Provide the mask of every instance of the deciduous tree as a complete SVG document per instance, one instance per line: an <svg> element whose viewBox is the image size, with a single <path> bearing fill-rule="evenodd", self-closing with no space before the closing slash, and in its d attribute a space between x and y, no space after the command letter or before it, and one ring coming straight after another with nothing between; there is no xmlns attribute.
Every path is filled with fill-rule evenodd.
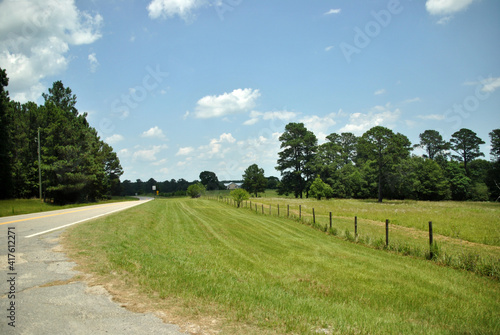
<svg viewBox="0 0 500 335"><path fill-rule="evenodd" d="M322 181L322 180L318 175L314 181L313 181L311 186L310 189L311 196L317 199L317 200L321 200L321 198L325 198L329 199L333 196L333 192L331 186Z"/></svg>
<svg viewBox="0 0 500 335"><path fill-rule="evenodd" d="M219 188L219 181L215 173L210 171L202 171L199 176L201 183L205 186L207 190L218 190Z"/></svg>

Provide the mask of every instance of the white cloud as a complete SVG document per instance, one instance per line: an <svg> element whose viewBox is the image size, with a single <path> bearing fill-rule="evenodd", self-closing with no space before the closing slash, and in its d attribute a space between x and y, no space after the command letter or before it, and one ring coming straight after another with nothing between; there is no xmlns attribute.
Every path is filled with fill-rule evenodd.
<svg viewBox="0 0 500 335"><path fill-rule="evenodd" d="M482 78L478 81L468 81L463 83L463 85L470 86L478 86L476 85L482 86L481 91L491 93L495 91L496 89L500 87L500 77L491 77L484 79Z"/></svg>
<svg viewBox="0 0 500 335"><path fill-rule="evenodd" d="M306 128L314 133L318 139L320 143L325 141L326 136L330 135L329 128L337 123L334 119L337 115L336 113L332 113L322 117L314 115L305 117L299 121L303 122Z"/></svg>
<svg viewBox="0 0 500 335"><path fill-rule="evenodd" d="M445 16L443 17L437 21L437 24L444 25L448 24L453 17L454 16Z"/></svg>
<svg viewBox="0 0 500 335"><path fill-rule="evenodd" d="M125 149L120 150L118 153L119 156L123 158L127 158L131 156L130 152L129 150L125 148Z"/></svg>
<svg viewBox="0 0 500 335"><path fill-rule="evenodd" d="M393 111L389 110L388 104L385 106L375 106L370 112L366 113L354 113L350 115L349 123L347 124L339 130L339 133L346 132L351 132L357 135L361 135L368 130L375 126L384 126L390 128L392 128L401 115L401 111L397 109Z"/></svg>
<svg viewBox="0 0 500 335"><path fill-rule="evenodd" d="M227 93L217 96L206 96L199 100L196 107L195 116L198 118L208 118L221 117L233 114L243 113L252 109L256 105L256 100L260 97L260 93L258 89L254 90L250 88L244 89L234 89L231 93Z"/></svg>
<svg viewBox="0 0 500 335"><path fill-rule="evenodd" d="M331 9L327 12L324 13L324 15L339 14L341 11L340 7L339 9Z"/></svg>
<svg viewBox="0 0 500 335"><path fill-rule="evenodd" d="M143 149L135 151L132 156L133 157L133 161L146 161L153 162L157 160L157 159L156 155L162 151L163 150L169 148L165 145L161 145L157 146L153 146L152 148L148 149Z"/></svg>
<svg viewBox="0 0 500 335"><path fill-rule="evenodd" d="M420 119L425 120L436 120L438 121L446 119L444 114L429 114L427 115L420 115L416 116Z"/></svg>
<svg viewBox="0 0 500 335"><path fill-rule="evenodd" d="M481 91L488 92L493 92L498 88L500 87L500 77L495 78L491 78L490 76L490 78L480 81L482 82L480 83L484 85Z"/></svg>
<svg viewBox="0 0 500 335"><path fill-rule="evenodd" d="M167 159L162 159L158 161L151 164L153 166L159 166L163 165L167 163Z"/></svg>
<svg viewBox="0 0 500 335"><path fill-rule="evenodd" d="M255 117L256 118L252 118L244 122L243 125L245 125L250 126L255 124L259 122L259 118Z"/></svg>
<svg viewBox="0 0 500 335"><path fill-rule="evenodd" d="M169 174L170 170L167 168L163 168L157 171L159 172L164 175L164 176Z"/></svg>
<svg viewBox="0 0 500 335"><path fill-rule="evenodd" d="M297 115L297 113L284 110L285 111L278 111L268 112L264 113L262 118L265 120L289 120L295 118Z"/></svg>
<svg viewBox="0 0 500 335"><path fill-rule="evenodd" d="M119 142L124 140L124 137L121 135L117 134L113 134L112 136L106 138L105 141L106 142L109 144L115 144Z"/></svg>
<svg viewBox="0 0 500 335"><path fill-rule="evenodd" d="M208 1L204 0L153 0L147 7L148 13L151 19L156 19L161 17L165 19L173 17L177 15L181 18L187 21L193 16L192 11L201 7L208 5Z"/></svg>
<svg viewBox="0 0 500 335"><path fill-rule="evenodd" d="M150 138L154 138L165 139L165 135L164 135L162 130L157 126L154 127L149 129L149 130L142 133L141 137Z"/></svg>
<svg viewBox="0 0 500 335"><path fill-rule="evenodd" d="M227 168L227 172L230 177L233 171L241 171L240 176L247 167L252 164L258 164L260 168L269 167L265 169L265 176L275 175L276 171L274 168L280 147L281 143L279 139L282 133L276 132L273 133L270 133L266 136L260 136L256 138L251 138L237 142L237 149L240 154L237 161L228 162Z"/></svg>
<svg viewBox="0 0 500 335"><path fill-rule="evenodd" d="M231 133L222 133L224 134L220 135L219 142L223 142L234 143L236 141L234 137L233 137Z"/></svg>
<svg viewBox="0 0 500 335"><path fill-rule="evenodd" d="M93 53L88 55L89 65L90 63L90 71L93 73L95 73L99 64L95 53Z"/></svg>
<svg viewBox="0 0 500 335"><path fill-rule="evenodd" d="M426 8L429 13L433 15L447 15L458 12L464 10L471 4L477 0L427 0L426 4Z"/></svg>
<svg viewBox="0 0 500 335"><path fill-rule="evenodd" d="M183 147L185 148L180 148L177 153L176 156L185 156L191 154L194 150L194 148L192 147Z"/></svg>
<svg viewBox="0 0 500 335"><path fill-rule="evenodd" d="M374 95L381 95L387 92L386 91L385 89L380 89L376 91L375 90Z"/></svg>
<svg viewBox="0 0 500 335"><path fill-rule="evenodd" d="M422 101L421 100L419 97L415 97L415 98L408 99L403 101L404 104L418 102Z"/></svg>
<svg viewBox="0 0 500 335"><path fill-rule="evenodd" d="M100 29L103 19L99 14L91 15L78 9L74 0L63 1L55 0L27 0L23 1L4 1L0 3L0 63L6 70L9 77L9 92L13 99L22 102L38 99L46 88L41 82L46 77L62 73L67 68L69 61L66 55L72 45L91 44L101 37Z"/></svg>
<svg viewBox="0 0 500 335"><path fill-rule="evenodd" d="M252 111L250 114L250 119L244 122L243 124L246 125L253 125L260 121L260 119L265 120L276 120L287 121L292 119L296 117L297 113L289 111L284 110L282 111L274 111L264 112Z"/></svg>
<svg viewBox="0 0 500 335"><path fill-rule="evenodd" d="M415 127L418 123L412 120L406 120L404 121L407 127L411 128Z"/></svg>
<svg viewBox="0 0 500 335"><path fill-rule="evenodd" d="M230 151L229 145L235 143L236 139L232 135L231 133L224 133L219 136L219 139L212 139L208 145L198 147L200 153L199 156L200 159L210 159L215 156L219 158L225 158L225 154ZM223 148L224 144L227 147Z"/></svg>
<svg viewBox="0 0 500 335"><path fill-rule="evenodd" d="M333 49L335 47L333 46L327 46L325 49L326 53L327 52Z"/></svg>

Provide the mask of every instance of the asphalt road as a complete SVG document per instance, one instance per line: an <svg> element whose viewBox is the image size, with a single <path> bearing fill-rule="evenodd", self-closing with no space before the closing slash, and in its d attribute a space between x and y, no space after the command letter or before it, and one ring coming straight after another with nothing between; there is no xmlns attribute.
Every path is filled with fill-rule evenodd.
<svg viewBox="0 0 500 335"><path fill-rule="evenodd" d="M65 254L57 250L59 237L66 227L142 204L152 199L144 198L138 201L116 203L0 218L0 334L169 334L174 335L185 334L180 332L178 326L166 324L152 314L143 314L130 312L114 302L103 287L90 287L84 282L78 281L63 285L49 285L56 281L67 281L79 273L72 269L76 264L68 260Z"/></svg>

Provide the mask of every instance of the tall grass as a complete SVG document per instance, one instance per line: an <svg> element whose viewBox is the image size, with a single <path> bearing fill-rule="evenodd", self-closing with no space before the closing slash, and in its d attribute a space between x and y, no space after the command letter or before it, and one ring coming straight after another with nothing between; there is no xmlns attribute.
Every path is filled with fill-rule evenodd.
<svg viewBox="0 0 500 335"><path fill-rule="evenodd" d="M267 196L253 200L266 204L285 206L289 204L295 209L301 204L306 213L311 213L311 208L315 208L318 213L326 215L331 211L337 217L352 217L357 216L361 219L372 220L380 222L390 219L391 224L427 232L429 220L433 222L435 233L441 235L472 242L496 246L500 246L500 203L482 202L466 202L444 201L439 202L404 200L384 200L383 204L373 200L335 199L326 200L281 198L271 197Z"/></svg>
<svg viewBox="0 0 500 335"><path fill-rule="evenodd" d="M161 306L162 301L175 301L177 313L196 319L207 315L221 321L219 328L226 334L275 334L357 334L361 333L448 334L460 333L495 334L500 331L500 283L468 273L438 266L426 261L379 251L337 239L288 219L253 213L244 209L237 209L218 202L199 199L176 199L150 202L121 213L74 227L66 235L67 246L71 246L71 256L105 282L112 278L127 281L131 290L138 290L141 303Z"/></svg>

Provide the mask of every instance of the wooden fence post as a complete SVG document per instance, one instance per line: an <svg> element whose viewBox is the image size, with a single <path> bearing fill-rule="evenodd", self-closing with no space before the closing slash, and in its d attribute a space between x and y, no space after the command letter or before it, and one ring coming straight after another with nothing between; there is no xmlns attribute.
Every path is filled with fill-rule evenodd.
<svg viewBox="0 0 500 335"><path fill-rule="evenodd" d="M269 206L269 215L271 215L271 203Z"/></svg>
<svg viewBox="0 0 500 335"><path fill-rule="evenodd" d="M432 221L429 221L429 234L430 252L430 259L434 258L433 257L433 234L432 225Z"/></svg>
<svg viewBox="0 0 500 335"><path fill-rule="evenodd" d="M299 205L299 220L301 220L301 205Z"/></svg>
<svg viewBox="0 0 500 335"><path fill-rule="evenodd" d="M332 212L329 212L329 216L330 230L332 227Z"/></svg>
<svg viewBox="0 0 500 335"><path fill-rule="evenodd" d="M389 244L389 221L390 220L386 219L386 244L387 248Z"/></svg>
<svg viewBox="0 0 500 335"><path fill-rule="evenodd" d="M357 217L356 215L354 219L355 233L355 237L359 236L358 235L357 230Z"/></svg>
<svg viewBox="0 0 500 335"><path fill-rule="evenodd" d="M278 218L279 216L280 213L279 212L279 203L277 206Z"/></svg>
<svg viewBox="0 0 500 335"><path fill-rule="evenodd" d="M262 209L262 214L264 214L264 208L263 204L261 205Z"/></svg>
<svg viewBox="0 0 500 335"><path fill-rule="evenodd" d="M287 217L289 217L289 205L287 205Z"/></svg>
<svg viewBox="0 0 500 335"><path fill-rule="evenodd" d="M316 222L315 217L315 211L313 207L312 211L313 215L313 224L317 223Z"/></svg>

